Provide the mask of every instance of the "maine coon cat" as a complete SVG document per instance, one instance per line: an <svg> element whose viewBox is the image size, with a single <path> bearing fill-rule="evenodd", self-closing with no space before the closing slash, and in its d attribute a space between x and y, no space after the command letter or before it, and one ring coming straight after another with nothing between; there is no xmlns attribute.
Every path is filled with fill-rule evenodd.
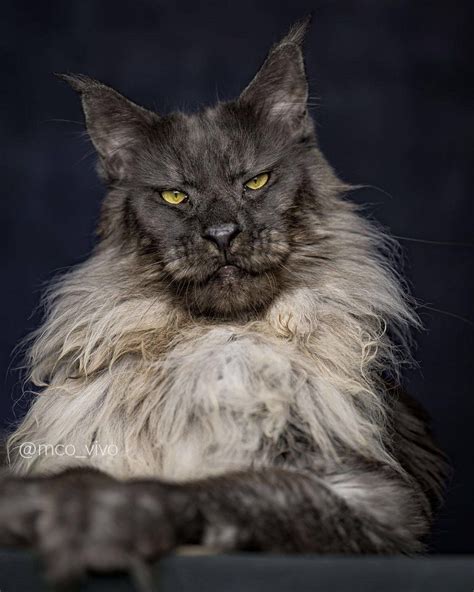
<svg viewBox="0 0 474 592"><path fill-rule="evenodd" d="M391 257L392 242L359 214L346 196L352 187L338 179L322 155L307 107L308 88L301 49L306 23L299 23L270 52L260 71L237 99L191 114L160 115L138 106L101 83L83 76L63 76L81 96L88 132L99 156L99 172L107 187L100 223L98 244L90 259L60 278L45 295L46 321L33 337L28 356L30 380L38 392L30 410L8 442L12 472L1 481L0 543L36 545L44 556L54 577L64 579L88 569L129 568L137 558L152 560L182 544L204 544L223 550L336 553L412 553L420 550L442 488L443 463L421 412L398 386L399 368L409 357L407 335L417 320ZM25 459L21 445L32 441L42 452ZM114 448L115 454L91 453L92 444ZM73 447L75 454L57 454L66 446Z"/></svg>

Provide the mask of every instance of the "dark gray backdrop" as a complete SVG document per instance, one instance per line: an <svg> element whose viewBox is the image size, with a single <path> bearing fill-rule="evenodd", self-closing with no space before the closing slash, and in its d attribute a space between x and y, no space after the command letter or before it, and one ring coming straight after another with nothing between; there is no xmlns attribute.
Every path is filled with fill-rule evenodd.
<svg viewBox="0 0 474 592"><path fill-rule="evenodd" d="M94 172L94 157L82 134L82 116L75 93L51 76L52 71L84 72L107 82L139 102L165 112L175 107L195 109L202 103L232 97L250 80L272 42L285 32L292 21L314 10L314 22L307 41L307 62L312 94L319 104L314 110L323 149L341 176L348 181L373 185L354 197L400 238L406 253L407 269L426 329L418 338L420 370L407 374L408 387L431 412L439 440L451 457L455 470L447 502L433 538L432 549L438 552L474 552L473 525L472 431L474 423L472 367L474 335L473 320L473 211L471 191L473 176L472 12L469 0L450 3L418 0L292 0L220 2L133 0L23 0L2 3L0 33L2 87L0 120L3 151L1 215L2 329L0 333L1 369L5 377L0 413L4 426L23 414L25 403L12 404L19 395L18 374L8 369L14 344L38 323L38 315L29 316L38 303L40 287L58 270L84 259L91 247L102 191Z"/></svg>

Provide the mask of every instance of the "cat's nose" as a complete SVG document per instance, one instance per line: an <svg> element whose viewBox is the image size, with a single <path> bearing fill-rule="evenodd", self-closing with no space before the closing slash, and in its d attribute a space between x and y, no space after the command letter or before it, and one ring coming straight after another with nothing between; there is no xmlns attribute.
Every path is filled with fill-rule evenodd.
<svg viewBox="0 0 474 592"><path fill-rule="evenodd" d="M235 223L225 223L227 224L222 224L211 226L204 230L202 237L213 242L217 245L219 249L224 251L229 248L232 241L240 232L240 227Z"/></svg>

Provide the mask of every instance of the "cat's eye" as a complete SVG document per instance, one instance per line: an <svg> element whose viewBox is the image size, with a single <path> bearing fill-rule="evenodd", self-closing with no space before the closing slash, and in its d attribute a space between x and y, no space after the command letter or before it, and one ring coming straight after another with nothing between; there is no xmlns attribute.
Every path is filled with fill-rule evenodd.
<svg viewBox="0 0 474 592"><path fill-rule="evenodd" d="M267 183L269 179L269 174L267 173L262 173L258 175L257 175L245 183L245 187L252 190L256 190L260 189L267 184Z"/></svg>
<svg viewBox="0 0 474 592"><path fill-rule="evenodd" d="M176 190L166 190L161 192L161 195L164 201L168 203L173 205L177 205L185 201L188 197L186 193Z"/></svg>

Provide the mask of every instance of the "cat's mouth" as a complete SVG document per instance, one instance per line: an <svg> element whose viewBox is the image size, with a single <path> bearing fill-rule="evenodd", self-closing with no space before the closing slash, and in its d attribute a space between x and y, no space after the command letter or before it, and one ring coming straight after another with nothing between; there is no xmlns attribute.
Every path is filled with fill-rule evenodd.
<svg viewBox="0 0 474 592"><path fill-rule="evenodd" d="M233 283L240 278L246 273L242 268L234 264L226 264L219 267L212 275L210 279L224 284L228 284Z"/></svg>
<svg viewBox="0 0 474 592"><path fill-rule="evenodd" d="M267 306L273 299L277 293L278 289L277 279L273 274L250 269L245 261L228 260L210 263L202 271L204 276L197 281L187 283L183 289L176 283L169 284L174 289L178 286L177 295L182 297L186 308L192 309L195 314L217 317L228 318L250 311L254 312Z"/></svg>

